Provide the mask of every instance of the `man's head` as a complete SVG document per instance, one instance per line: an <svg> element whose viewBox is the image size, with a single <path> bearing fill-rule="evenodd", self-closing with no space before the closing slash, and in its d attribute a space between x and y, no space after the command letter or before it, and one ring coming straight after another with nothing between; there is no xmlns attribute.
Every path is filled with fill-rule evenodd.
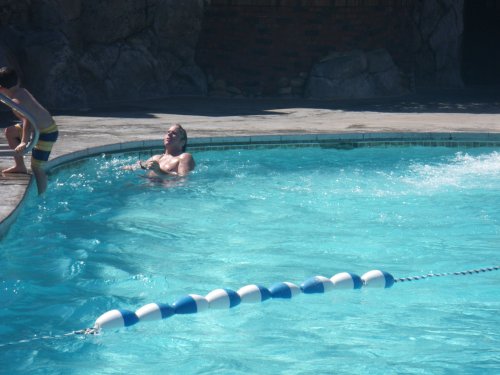
<svg viewBox="0 0 500 375"><path fill-rule="evenodd" d="M184 153L187 146L187 139L188 141L187 133L183 127L179 124L173 124L168 130L164 137L164 143L165 147L172 145L179 146Z"/></svg>
<svg viewBox="0 0 500 375"><path fill-rule="evenodd" d="M0 69L0 86L4 88L9 89L17 85L19 81L18 76L15 70L11 68L7 67L3 67L1 68Z"/></svg>

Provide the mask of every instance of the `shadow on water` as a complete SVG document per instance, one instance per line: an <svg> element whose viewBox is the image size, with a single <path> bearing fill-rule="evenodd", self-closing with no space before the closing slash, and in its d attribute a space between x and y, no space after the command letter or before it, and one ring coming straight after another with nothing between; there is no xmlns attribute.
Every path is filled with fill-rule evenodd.
<svg viewBox="0 0 500 375"><path fill-rule="evenodd" d="M156 113L214 117L237 116L279 116L284 115L276 110L291 108L303 108L363 112L410 113L453 113L476 114L500 114L500 86L484 86L482 87L469 87L464 89L434 90L422 90L417 93L404 96L367 99L345 100L317 100L298 98L253 98L189 97L170 97L150 100L109 103L84 110L52 110L53 115L60 115L84 117L103 117L154 118ZM5 127L11 124L15 119L9 111L1 110L0 115L0 127Z"/></svg>

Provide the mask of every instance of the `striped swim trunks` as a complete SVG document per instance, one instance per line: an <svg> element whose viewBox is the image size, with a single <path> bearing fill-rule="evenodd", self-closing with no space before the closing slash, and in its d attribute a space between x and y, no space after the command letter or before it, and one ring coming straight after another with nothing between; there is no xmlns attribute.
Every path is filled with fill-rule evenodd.
<svg viewBox="0 0 500 375"><path fill-rule="evenodd" d="M31 164L36 166L41 167L48 161L52 148L58 137L58 129L55 122L47 128L40 130L39 137L38 141L32 150L32 155ZM16 124L16 128L18 128L22 136L22 127L20 124Z"/></svg>

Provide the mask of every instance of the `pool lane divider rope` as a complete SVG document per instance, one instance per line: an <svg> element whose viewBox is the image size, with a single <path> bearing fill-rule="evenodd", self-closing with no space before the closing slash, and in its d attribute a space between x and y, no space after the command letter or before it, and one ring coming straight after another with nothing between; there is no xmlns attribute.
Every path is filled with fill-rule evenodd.
<svg viewBox="0 0 500 375"><path fill-rule="evenodd" d="M263 302L270 299L290 299L302 293L307 294L325 293L337 289L386 288L390 288L396 283L421 280L434 277L472 275L491 271L500 270L499 266L489 267L465 271L435 274L431 273L425 275L400 278L394 278L390 273L379 270L372 270L360 276L347 272L341 272L329 278L322 276L314 276L306 280L299 286L290 282L283 282L275 284L268 288L255 284L247 285L236 291L229 289L215 289L205 296L190 294L180 298L171 305L162 303L150 303L141 307L134 312L129 310L115 309L108 311L97 318L93 327L73 332L71 334L97 334L102 330L133 326L139 322L156 321L165 319L175 315L200 313L209 309L227 309L235 307L242 303L254 303Z"/></svg>

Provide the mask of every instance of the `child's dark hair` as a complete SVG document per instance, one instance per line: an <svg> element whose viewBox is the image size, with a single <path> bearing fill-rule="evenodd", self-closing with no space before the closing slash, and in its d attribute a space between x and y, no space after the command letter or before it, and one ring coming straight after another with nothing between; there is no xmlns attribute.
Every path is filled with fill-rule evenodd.
<svg viewBox="0 0 500 375"><path fill-rule="evenodd" d="M4 67L0 68L0 86L9 89L17 85L18 83L18 76L15 70L11 68L7 67Z"/></svg>

